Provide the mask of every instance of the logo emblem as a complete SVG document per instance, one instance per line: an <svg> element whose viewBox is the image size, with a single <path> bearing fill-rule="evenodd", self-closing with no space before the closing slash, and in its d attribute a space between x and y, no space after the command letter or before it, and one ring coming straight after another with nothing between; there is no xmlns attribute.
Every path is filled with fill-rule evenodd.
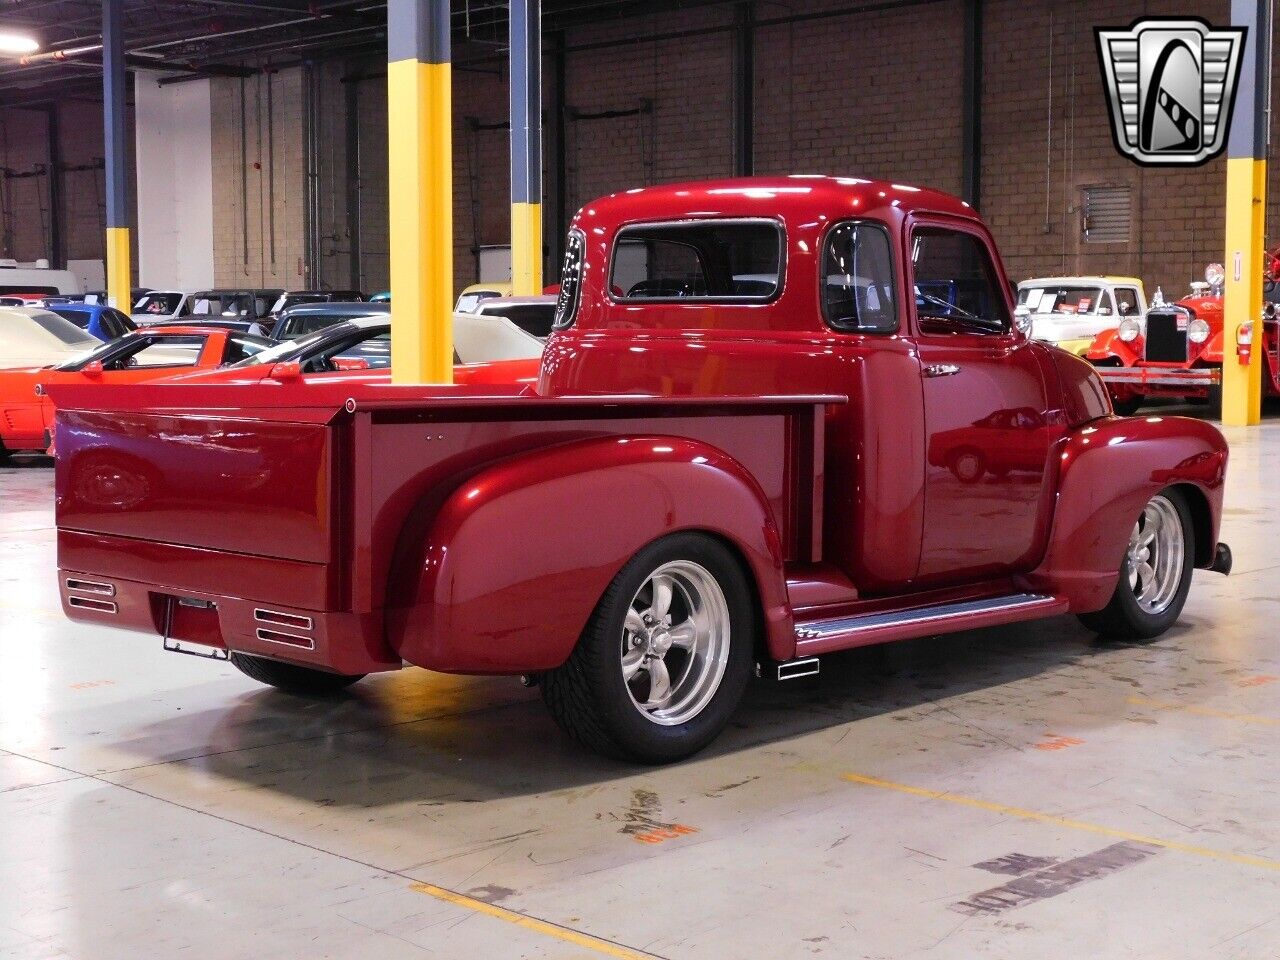
<svg viewBox="0 0 1280 960"><path fill-rule="evenodd" d="M1139 164L1157 166L1202 164L1221 153L1225 147L1247 28L1215 28L1200 18L1146 18L1135 21L1128 29L1095 27L1104 84L1107 90L1113 137L1118 150Z"/></svg>

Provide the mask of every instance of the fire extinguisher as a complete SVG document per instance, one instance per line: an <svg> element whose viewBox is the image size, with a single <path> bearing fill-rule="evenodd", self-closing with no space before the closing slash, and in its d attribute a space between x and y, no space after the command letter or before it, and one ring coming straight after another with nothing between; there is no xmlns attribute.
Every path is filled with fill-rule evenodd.
<svg viewBox="0 0 1280 960"><path fill-rule="evenodd" d="M1239 325L1236 335L1236 350L1238 361L1241 365L1248 365L1251 360L1251 352L1253 336L1253 322L1246 322Z"/></svg>

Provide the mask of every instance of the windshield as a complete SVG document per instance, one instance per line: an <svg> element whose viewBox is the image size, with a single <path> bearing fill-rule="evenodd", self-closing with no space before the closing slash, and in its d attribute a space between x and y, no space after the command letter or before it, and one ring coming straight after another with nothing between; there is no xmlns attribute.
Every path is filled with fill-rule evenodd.
<svg viewBox="0 0 1280 960"><path fill-rule="evenodd" d="M1100 287L1055 285L1025 287L1019 290L1018 305L1033 313L1083 314L1098 312L1102 303L1103 291Z"/></svg>
<svg viewBox="0 0 1280 960"><path fill-rule="evenodd" d="M136 314L146 314L162 316L172 315L178 308L182 300L183 295L178 292L152 292L141 297L134 305L132 312Z"/></svg>
<svg viewBox="0 0 1280 960"><path fill-rule="evenodd" d="M305 356L307 352L327 339L329 334L327 329L299 340L287 340L230 366L238 368L248 367L266 363L270 364L297 357Z"/></svg>
<svg viewBox="0 0 1280 960"><path fill-rule="evenodd" d="M95 338L90 337L80 327L68 320L49 311L37 310L31 310L29 315L37 326L66 345L76 347L92 343Z"/></svg>

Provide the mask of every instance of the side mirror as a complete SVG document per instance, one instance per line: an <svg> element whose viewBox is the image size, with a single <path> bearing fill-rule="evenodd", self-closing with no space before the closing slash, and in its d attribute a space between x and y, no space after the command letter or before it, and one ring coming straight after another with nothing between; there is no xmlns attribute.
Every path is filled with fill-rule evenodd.
<svg viewBox="0 0 1280 960"><path fill-rule="evenodd" d="M269 375L271 380L286 381L300 379L303 373L301 362L296 361L284 361L276 363L272 367Z"/></svg>
<svg viewBox="0 0 1280 960"><path fill-rule="evenodd" d="M87 377L95 379L101 378L104 372L104 366L101 360L95 360L82 367L80 372Z"/></svg>

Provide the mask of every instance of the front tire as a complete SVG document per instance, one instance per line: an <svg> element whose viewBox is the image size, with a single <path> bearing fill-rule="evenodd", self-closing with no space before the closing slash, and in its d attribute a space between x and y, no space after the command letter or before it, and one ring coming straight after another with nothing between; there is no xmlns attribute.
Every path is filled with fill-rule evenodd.
<svg viewBox="0 0 1280 960"><path fill-rule="evenodd" d="M1107 606L1098 612L1079 615L1080 622L1097 633L1108 638L1149 640L1161 635L1178 619L1189 592L1194 566L1195 548L1194 529L1184 497L1174 489L1166 489L1151 499L1135 523L1120 569L1115 591Z"/></svg>
<svg viewBox="0 0 1280 960"><path fill-rule="evenodd" d="M364 675L343 675L236 652L231 652L229 656L230 663L250 678L290 693L314 696L323 696L335 694L361 679Z"/></svg>
<svg viewBox="0 0 1280 960"><path fill-rule="evenodd" d="M663 763L682 759L704 748L723 729L741 699L749 679L754 657L756 620L751 589L738 559L721 542L700 533L678 533L659 540L638 552L610 583L567 662L542 677L542 697L554 719L568 734L592 750L611 757L645 763Z"/></svg>

